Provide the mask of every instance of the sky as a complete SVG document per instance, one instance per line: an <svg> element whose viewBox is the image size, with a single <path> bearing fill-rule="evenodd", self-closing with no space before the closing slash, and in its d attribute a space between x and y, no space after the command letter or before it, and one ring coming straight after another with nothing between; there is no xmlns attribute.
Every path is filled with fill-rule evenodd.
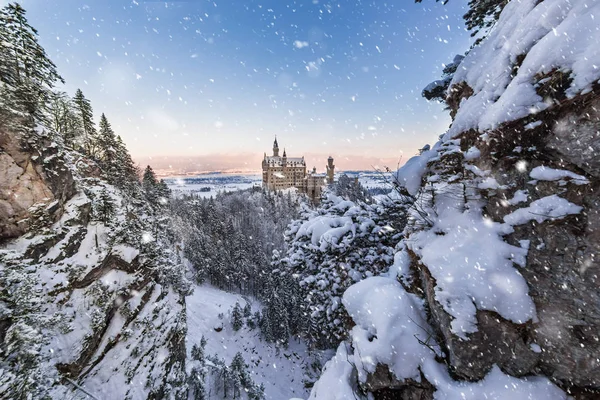
<svg viewBox="0 0 600 400"><path fill-rule="evenodd" d="M376 165L393 166L408 159L424 144L434 142L447 128L451 120L440 104L430 103L420 96L422 88L439 77L444 64L467 49L472 41L462 22L467 0L451 0L446 6L431 0L416 5L410 0L305 0L291 1L279 0L219 1L193 0L172 2L132 0L77 1L73 0L21 0L30 23L39 31L40 41L66 81L63 89L72 95L79 87L91 101L97 118L103 112L138 161L168 165L193 164L196 169L242 168L259 169L263 153L271 154L274 135L290 157L304 155L316 161L332 154L343 169L361 169Z"/></svg>

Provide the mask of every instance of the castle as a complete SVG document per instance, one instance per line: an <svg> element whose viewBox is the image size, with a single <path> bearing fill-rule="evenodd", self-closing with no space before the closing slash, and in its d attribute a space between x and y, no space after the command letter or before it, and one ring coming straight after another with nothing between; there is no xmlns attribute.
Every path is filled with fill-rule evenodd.
<svg viewBox="0 0 600 400"><path fill-rule="evenodd" d="M273 191L295 187L300 191L307 194L313 201L317 201L320 197L323 186L333 183L335 166L333 163L333 159L330 155L326 169L327 174L318 174L315 167L311 172L307 173L306 164L304 157L287 157L285 148L281 157L279 154L279 147L276 137L273 146L273 155L268 157L265 152L262 164L262 177L263 187Z"/></svg>

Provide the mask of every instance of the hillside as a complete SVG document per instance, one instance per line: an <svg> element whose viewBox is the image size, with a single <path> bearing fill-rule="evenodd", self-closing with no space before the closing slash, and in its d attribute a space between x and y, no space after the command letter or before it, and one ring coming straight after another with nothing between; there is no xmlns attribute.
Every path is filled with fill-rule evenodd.
<svg viewBox="0 0 600 400"><path fill-rule="evenodd" d="M177 268L176 257L166 237L157 233L159 224L155 207L144 199L141 191L135 196L130 196L101 178L101 171L93 160L48 138L49 132L41 128L35 136L41 145L21 148L16 144L19 136L8 132L3 135L3 176L10 177L5 187L21 190L36 188L23 196L10 196L7 201L12 218L3 220L3 239L25 232L21 236L5 243L0 253L2 294L1 335L3 342L3 371L0 388L4 396L15 398L31 394L36 398L47 396L57 398L76 391L75 382L91 393L104 393L114 398L162 398L170 391L176 396L179 384L185 379L185 305L183 296L185 285L176 288L170 280L168 268ZM163 252L162 260L157 263L156 251Z"/></svg>

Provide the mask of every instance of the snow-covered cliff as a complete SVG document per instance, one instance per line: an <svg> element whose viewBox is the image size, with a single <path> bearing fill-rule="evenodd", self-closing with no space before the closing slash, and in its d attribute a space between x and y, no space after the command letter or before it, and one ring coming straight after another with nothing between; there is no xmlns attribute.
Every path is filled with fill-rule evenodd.
<svg viewBox="0 0 600 400"><path fill-rule="evenodd" d="M404 238L388 276L369 278L347 289L342 300L354 323L348 342L342 343L312 391L311 399L367 398L369 392L376 398L495 399L527 399L596 398L600 392L600 305L598 249L600 228L598 187L600 172L597 155L600 150L600 24L600 1L514 0L507 4L492 32L462 60L450 84L446 101L454 118L451 127L434 146L407 162L397 173L397 180L415 200Z"/></svg>
<svg viewBox="0 0 600 400"><path fill-rule="evenodd" d="M0 398L61 398L86 393L103 398L185 398L187 392L185 370L185 304L181 284L175 282L184 272L177 267L177 258L160 222L160 213L140 194L127 193L106 182L96 162L65 146L59 138L40 128L33 137L35 143L25 144L21 135L3 130L2 152L3 202L2 235L3 245L0 251L0 349Z"/></svg>

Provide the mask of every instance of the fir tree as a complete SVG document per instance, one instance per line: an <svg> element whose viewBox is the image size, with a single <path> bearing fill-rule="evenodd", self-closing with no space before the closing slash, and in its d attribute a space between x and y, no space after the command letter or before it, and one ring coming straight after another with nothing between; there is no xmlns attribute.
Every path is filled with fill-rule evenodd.
<svg viewBox="0 0 600 400"><path fill-rule="evenodd" d="M236 302L231 314L232 322L232 326L235 332L236 331L237 331L243 327L243 317L242 310L238 302Z"/></svg>
<svg viewBox="0 0 600 400"><path fill-rule="evenodd" d="M241 353L237 352L232 361L229 367L231 383L233 394L233 399L240 397L242 389L246 389L252 386L253 384L252 380L247 370L247 366Z"/></svg>
<svg viewBox="0 0 600 400"><path fill-rule="evenodd" d="M189 386L193 400L205 400L206 398L205 379L206 375L203 368L196 366L192 368L188 381Z"/></svg>
<svg viewBox="0 0 600 400"><path fill-rule="evenodd" d="M202 337L199 345L194 345L193 344L191 353L192 359L197 361L204 362L205 356L205 349L207 341L203 335Z"/></svg>
<svg viewBox="0 0 600 400"><path fill-rule="evenodd" d="M124 189L127 194L134 197L137 197L139 190L139 171L120 136L117 136L115 146L115 172L116 176L114 182L117 187Z"/></svg>
<svg viewBox="0 0 600 400"><path fill-rule="evenodd" d="M275 261L276 265L288 278L296 281L295 289L282 284L273 284L276 289L265 289L269 297L265 301L265 310L276 318L277 324L265 325L278 340L285 340L286 335L300 328L304 336L319 347L329 347L344 339L347 333L347 314L341 302L341 296L350 285L367 277L385 272L393 262L394 246L401 239L409 204L401 201L393 207L394 221L387 212L388 207L380 204L355 203L327 194L318 210L307 210L299 220L292 222L288 231L289 245L287 256ZM336 233L336 238L320 238L315 246L311 227L315 224L337 230L343 220L344 225L354 227ZM288 304L287 299L300 299L299 304Z"/></svg>
<svg viewBox="0 0 600 400"><path fill-rule="evenodd" d="M50 121L53 129L63 137L65 144L74 149L80 148L82 144L83 128L80 119L78 118L76 108L74 103L65 92L58 92L52 94L49 110Z"/></svg>
<svg viewBox="0 0 600 400"><path fill-rule="evenodd" d="M50 60L42 46L38 42L38 31L29 24L25 15L26 11L17 3L10 3L0 11L0 22L2 37L0 44L0 59L2 66L0 70L0 80L14 89L14 108L20 112L28 115L31 121L41 121L45 119L45 112L51 96L51 90L57 81L64 82L58 73L55 64Z"/></svg>
<svg viewBox="0 0 600 400"><path fill-rule="evenodd" d="M193 400L204 400L206 396L205 385L204 387L206 377L205 366L205 349L207 341L203 335L199 345L193 345L191 352L191 355L194 365L189 376L188 383L190 387Z"/></svg>
<svg viewBox="0 0 600 400"><path fill-rule="evenodd" d="M142 187L146 196L150 203L156 205L158 202L159 195L158 190L158 182L155 174L153 170L149 164L145 170L143 175L142 182Z"/></svg>
<svg viewBox="0 0 600 400"><path fill-rule="evenodd" d="M96 156L98 141L97 132L93 120L93 110L90 101L86 99L83 93L80 89L77 89L73 100L75 105L78 116L83 130L84 136L83 140L86 153L92 157Z"/></svg>
<svg viewBox="0 0 600 400"><path fill-rule="evenodd" d="M113 200L106 189L105 187L100 193L97 202L96 209L97 219L105 224L109 223L114 215L115 211L115 205Z"/></svg>
<svg viewBox="0 0 600 400"><path fill-rule="evenodd" d="M162 178L157 184L155 188L159 206L160 205L167 205L171 196L171 191L166 183Z"/></svg>
<svg viewBox="0 0 600 400"><path fill-rule="evenodd" d="M250 318L252 313L251 308L251 306L249 302L247 302L244 307L243 312L243 316L246 318Z"/></svg>
<svg viewBox="0 0 600 400"><path fill-rule="evenodd" d="M116 136L104 113L102 113L99 124L98 143L97 141L99 154L98 155L105 172L109 178L109 182L113 183L118 174L118 168L115 162L116 158L117 141Z"/></svg>
<svg viewBox="0 0 600 400"><path fill-rule="evenodd" d="M468 12L462 17L465 21L467 29L472 31L471 36L476 36L479 32L483 30L485 36L495 24L504 8L511 0L470 0L468 4ZM445 4L450 0L437 0L435 1ZM423 0L415 0L416 3L421 3ZM476 43L480 42L481 38Z"/></svg>
<svg viewBox="0 0 600 400"><path fill-rule="evenodd" d="M264 384L261 383L260 385L253 385L248 391L248 400L264 400L265 398L265 388Z"/></svg>

